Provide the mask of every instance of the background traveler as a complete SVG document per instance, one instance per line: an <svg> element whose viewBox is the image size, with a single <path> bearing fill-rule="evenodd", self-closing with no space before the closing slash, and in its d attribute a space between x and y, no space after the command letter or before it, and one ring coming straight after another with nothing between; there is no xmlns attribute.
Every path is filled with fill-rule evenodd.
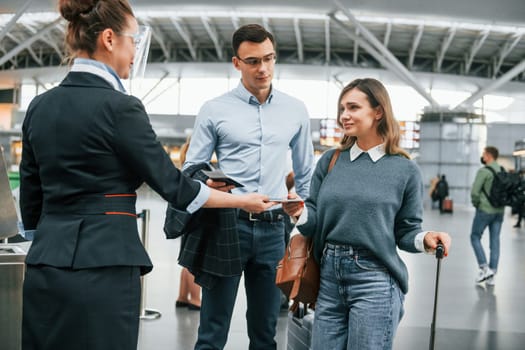
<svg viewBox="0 0 525 350"><path fill-rule="evenodd" d="M23 123L23 147L21 165L20 209L25 230L35 230L33 242L27 254L23 296L22 348L45 350L69 349L136 350L139 324L140 276L152 270L152 264L139 238L135 207L136 195L135 190L145 182L176 208L191 213L202 207L237 207L256 212L266 210L273 203L265 203L269 197L258 194L236 196L211 189L182 175L157 140L143 105L137 98L127 95L120 80L128 78L140 40L138 24L127 0L60 0L59 5L60 14L68 21L66 40L69 52L74 61L70 71L60 85L38 96L31 102Z"/></svg>
<svg viewBox="0 0 525 350"><path fill-rule="evenodd" d="M525 215L525 199L522 199L518 201L518 203L514 206L512 211L516 213L518 218L516 224L512 227L516 228L520 228L522 219ZM519 173L520 178L521 182L520 191L522 191L521 195L523 195L525 190L525 170L521 170Z"/></svg>
<svg viewBox="0 0 525 350"><path fill-rule="evenodd" d="M244 185L241 189L218 182L210 186L223 190L231 190L235 193L262 192L269 194L273 198L286 198L288 193L285 182L289 170L286 159L290 148L297 194L303 197L308 194L314 156L309 117L304 103L273 88L272 81L276 57L274 36L259 25L249 24L238 28L232 36L233 65L241 74L241 81L235 89L204 104L198 113L184 169L192 165L209 161L215 151L219 166L225 174ZM237 222L237 230L239 234L241 261L247 300L246 316L250 349L276 349L275 335L280 306L280 291L275 285L275 269L284 252L284 215L277 210L269 211L256 215L240 210ZM222 277L212 288L203 288L199 330L195 349L222 349L226 342L241 276Z"/></svg>
<svg viewBox="0 0 525 350"><path fill-rule="evenodd" d="M521 203L517 205L516 211L517 215L517 221L515 225L512 227L516 228L520 228L522 219L524 217L525 213L525 203L523 202L521 202Z"/></svg>
<svg viewBox="0 0 525 350"><path fill-rule="evenodd" d="M475 280L477 284L485 281L489 285L495 285L495 276L498 266L500 251L500 234L504 213L504 207L493 207L488 199L486 193L490 193L494 175L486 166L493 168L497 172L501 171L501 167L496 161L499 155L497 147L487 146L484 150L481 157L481 163L485 165L477 171L476 176L471 191L471 201L476 210L472 225L470 238L473 249L479 268L478 275ZM487 226L489 230L489 236L490 258L488 263L481 241L482 236Z"/></svg>
<svg viewBox="0 0 525 350"><path fill-rule="evenodd" d="M200 310L201 302L201 289L199 285L195 282L193 274L185 267L183 267L180 274L179 295L175 303L175 307L186 307L191 310ZM188 137L186 141L180 148L179 159L180 165L184 164L191 137ZM182 237L181 240L181 250L182 248Z"/></svg>
<svg viewBox="0 0 525 350"><path fill-rule="evenodd" d="M300 216L297 227L302 234L314 237L315 257L320 261L321 281L312 333L313 350L372 349L391 349L395 332L403 313L404 296L408 289L408 272L395 247L409 252L434 251L439 242L443 242L446 256L450 246L450 236L443 232L426 232L421 229L423 205L423 183L419 168L399 146L399 126L394 117L388 93L382 84L374 79L355 79L343 89L338 100L338 122L344 134L340 146L341 152L331 171L327 174L328 166L335 150L328 151L321 157L313 174L309 197L304 206L289 204L283 206L290 215Z"/></svg>
<svg viewBox="0 0 525 350"><path fill-rule="evenodd" d="M437 174L435 178L434 176L430 181L429 190L429 195L431 199L431 209L434 209L435 207L435 203L438 202L438 208L439 206L438 198L437 194L436 187L441 178L439 174Z"/></svg>
<svg viewBox="0 0 525 350"><path fill-rule="evenodd" d="M448 197L449 193L449 188L447 180L445 175L441 175L441 177L436 186L435 190L436 196L439 202L439 209L442 214L444 211L443 205L443 201Z"/></svg>

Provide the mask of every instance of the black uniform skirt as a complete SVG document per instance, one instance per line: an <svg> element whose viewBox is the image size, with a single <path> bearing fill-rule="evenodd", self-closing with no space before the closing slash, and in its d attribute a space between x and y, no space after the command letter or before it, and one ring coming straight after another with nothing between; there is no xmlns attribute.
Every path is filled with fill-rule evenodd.
<svg viewBox="0 0 525 350"><path fill-rule="evenodd" d="M140 267L106 267L76 270L43 266L28 265L26 270L23 291L23 307L22 350L137 350L140 307Z"/></svg>

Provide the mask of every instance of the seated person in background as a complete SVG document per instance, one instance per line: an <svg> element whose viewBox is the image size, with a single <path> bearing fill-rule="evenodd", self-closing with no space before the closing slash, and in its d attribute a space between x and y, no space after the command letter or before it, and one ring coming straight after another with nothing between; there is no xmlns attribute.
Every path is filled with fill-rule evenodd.
<svg viewBox="0 0 525 350"><path fill-rule="evenodd" d="M175 307L187 307L191 310L200 310L201 302L201 296L200 298L201 289L199 285L194 281L194 277L185 266L183 268L180 275L179 295L175 303ZM188 137L185 143L181 146L180 151L180 165L184 164L186 157L186 153L190 143L191 137ZM182 244L182 238L181 241Z"/></svg>

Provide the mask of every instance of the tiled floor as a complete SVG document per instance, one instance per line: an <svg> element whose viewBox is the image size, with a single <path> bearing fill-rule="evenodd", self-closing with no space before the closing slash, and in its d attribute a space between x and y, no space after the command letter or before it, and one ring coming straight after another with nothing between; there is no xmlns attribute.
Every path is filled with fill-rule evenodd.
<svg viewBox="0 0 525 350"><path fill-rule="evenodd" d="M457 206L453 214L440 214L435 210L426 209L424 228L447 231L453 236L452 253L441 263L441 271L437 318L436 349L497 350L525 349L525 228L517 229L511 227L517 219L506 214L502 230L500 266L495 287L478 286L474 282L477 269L469 238L470 228L474 212L472 208ZM193 349L199 321L199 312L183 309L175 309L174 304L178 291L180 268L177 263L180 240L166 240L162 231L165 202L149 190L140 190L138 210L149 209L151 214L149 229L148 250L155 266L154 270L145 279L146 290L145 307L158 310L163 315L157 320L142 320L139 341L139 350ZM410 274L410 289L405 301L405 314L396 336L394 350L428 349L430 327L432 316L436 269L436 258L427 255L402 253ZM247 350L248 346L244 316L246 305L243 288L240 288L226 350ZM278 350L286 349L287 314L283 312L279 320L277 336ZM488 248L488 232L483 239L484 245Z"/></svg>

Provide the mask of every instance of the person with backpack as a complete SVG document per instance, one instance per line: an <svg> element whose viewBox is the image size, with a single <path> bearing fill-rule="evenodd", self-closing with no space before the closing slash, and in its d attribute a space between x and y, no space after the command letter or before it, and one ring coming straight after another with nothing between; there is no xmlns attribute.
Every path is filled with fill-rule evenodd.
<svg viewBox="0 0 525 350"><path fill-rule="evenodd" d="M504 210L504 205L498 206L491 203L492 188L495 183L496 174L502 171L502 168L496 161L499 155L497 147L487 146L482 153L481 162L484 166L478 170L471 191L471 201L476 210L472 225L470 239L479 268L478 275L475 280L477 284L484 282L488 285L495 285L495 276L497 271L500 252L500 233L503 220ZM488 263L481 241L484 230L489 227L490 257Z"/></svg>
<svg viewBox="0 0 525 350"><path fill-rule="evenodd" d="M441 177L437 184L435 189L436 197L439 202L439 207L440 213L444 213L443 201L448 197L449 193L449 188L447 180L445 175L441 175Z"/></svg>
<svg viewBox="0 0 525 350"><path fill-rule="evenodd" d="M514 226L512 227L516 228L520 228L522 219L525 215L525 198L523 198L525 195L525 170L521 170L519 173L519 177L520 185L518 189L517 190L518 199L513 207L513 215L514 213L514 208L515 208L517 216L518 216L518 220Z"/></svg>

